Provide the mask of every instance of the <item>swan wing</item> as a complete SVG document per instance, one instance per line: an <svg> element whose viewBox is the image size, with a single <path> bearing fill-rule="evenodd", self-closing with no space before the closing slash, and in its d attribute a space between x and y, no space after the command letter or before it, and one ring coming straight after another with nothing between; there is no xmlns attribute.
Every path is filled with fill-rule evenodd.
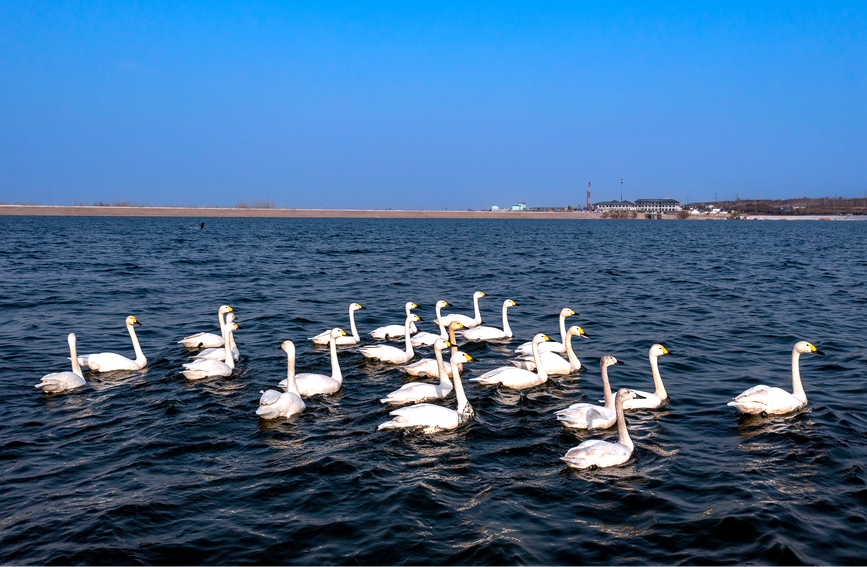
<svg viewBox="0 0 867 567"><path fill-rule="evenodd" d="M331 394L337 392L340 388L342 384L332 377L320 374L306 373L302 373L295 376L297 388L303 398L323 394ZM280 384L285 386L286 382L285 380Z"/></svg>
<svg viewBox="0 0 867 567"><path fill-rule="evenodd" d="M85 379L72 372L66 371L64 372L52 373L42 377L40 383L35 385L36 388L40 388L47 392L59 392L73 389L85 385Z"/></svg>
<svg viewBox="0 0 867 567"><path fill-rule="evenodd" d="M727 404L736 408L743 413L754 414L766 413L771 414L785 414L801 408L806 404L806 400L801 400L783 389L759 385L745 391Z"/></svg>
<svg viewBox="0 0 867 567"><path fill-rule="evenodd" d="M210 359L203 359L183 364L186 370L181 373L189 379L200 379L210 377L231 376L233 369L223 362L218 360Z"/></svg>
<svg viewBox="0 0 867 567"><path fill-rule="evenodd" d="M574 468L583 469L595 466L602 468L621 464L626 462L633 452L619 443L612 443L600 440L588 440L571 449L561 459Z"/></svg>
<svg viewBox="0 0 867 567"><path fill-rule="evenodd" d="M280 397L283 392L278 391L269 389L263 392L260 398L260 406L268 406L274 404Z"/></svg>
<svg viewBox="0 0 867 567"><path fill-rule="evenodd" d="M468 329L478 326L481 322L462 314L450 314L442 317L442 323L444 327L448 327L449 324L454 321L460 322L462 325ZM434 322L439 322L435 320Z"/></svg>
<svg viewBox="0 0 867 567"><path fill-rule="evenodd" d="M202 332L186 337L178 342L189 348L212 348L224 346L223 336L212 333Z"/></svg>
<svg viewBox="0 0 867 567"><path fill-rule="evenodd" d="M548 341L539 344L539 353L549 352L565 353L566 349L563 343L552 341ZM525 342L515 349L515 354L528 355L532 355L532 342Z"/></svg>
<svg viewBox="0 0 867 567"><path fill-rule="evenodd" d="M632 390L643 397L642 398L630 399L624 400L623 405L624 410L641 409L657 409L665 405L667 400L660 397L654 393L647 392L636 390Z"/></svg>
<svg viewBox="0 0 867 567"><path fill-rule="evenodd" d="M390 393L379 402L391 404L399 403L420 402L429 399L443 398L451 392L452 388L443 389L439 384L417 383L407 383L397 390Z"/></svg>
<svg viewBox="0 0 867 567"><path fill-rule="evenodd" d="M434 378L438 377L438 366L435 359L422 359L412 364L403 366L400 369L412 376L425 377L429 377Z"/></svg>
<svg viewBox="0 0 867 567"><path fill-rule="evenodd" d="M99 353L97 354L90 354L85 356L88 362L87 367L94 371L101 372L108 372L118 370L138 370L144 367L144 365L140 365L135 361L115 353Z"/></svg>
<svg viewBox="0 0 867 567"><path fill-rule="evenodd" d="M469 329L468 329L462 333L466 340L473 341L484 341L505 339L509 338L503 330L494 327L486 326L481 326Z"/></svg>
<svg viewBox="0 0 867 567"><path fill-rule="evenodd" d="M376 359L384 362L397 363L406 363L410 358L404 350L388 345L374 345L363 347L359 350L364 357Z"/></svg>
<svg viewBox="0 0 867 567"><path fill-rule="evenodd" d="M326 345L329 343L330 337L330 329L307 339L317 344Z"/></svg>
<svg viewBox="0 0 867 567"><path fill-rule="evenodd" d="M269 404L264 404L260 402L260 405L256 412L258 416L264 419L273 419L281 417L288 417L302 412L306 406L302 399L296 394L289 392L280 393L273 390L269 390L263 393L263 398L271 392L277 393L277 398Z"/></svg>
<svg viewBox="0 0 867 567"><path fill-rule="evenodd" d="M417 347L424 346L431 346L435 344L436 340L442 338L440 335L428 332L420 332L415 335L411 338L411 342L413 346Z"/></svg>
<svg viewBox="0 0 867 567"><path fill-rule="evenodd" d="M456 411L442 406L424 403L411 406L391 411L392 420L379 425L378 430L401 428L413 428L420 427L427 430L448 429L456 428L460 424L460 420Z"/></svg>
<svg viewBox="0 0 867 567"><path fill-rule="evenodd" d="M543 383L538 374L522 369L511 366L497 368L471 380L469 380L488 385L498 384L515 389L522 389L532 387Z"/></svg>

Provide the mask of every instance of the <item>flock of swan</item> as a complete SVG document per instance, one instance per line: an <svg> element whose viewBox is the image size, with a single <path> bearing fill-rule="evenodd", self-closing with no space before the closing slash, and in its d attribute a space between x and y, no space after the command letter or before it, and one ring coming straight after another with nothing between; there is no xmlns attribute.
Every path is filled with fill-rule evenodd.
<svg viewBox="0 0 867 567"><path fill-rule="evenodd" d="M389 406L403 406L388 412L391 419L380 424L378 430L417 429L428 433L456 428L472 419L474 411L467 398L461 378L465 363L472 362L472 357L458 349L457 335L468 341L507 341L513 338L506 311L517 303L509 298L502 304L502 327L483 326L478 302L486 294L477 291L473 296L474 317L458 314L442 315L441 310L451 304L441 300L434 305L439 333L418 332L415 325L421 319L412 312L418 304L406 303L404 323L382 326L369 333L376 340L403 339L404 349L383 343L362 346L357 350L368 359L398 366L410 376L437 380L408 382L379 401ZM669 401L659 370L658 358L670 353L661 343L650 346L649 359L654 387L653 393L623 387L613 394L608 375L609 367L624 364L609 354L600 359L604 404L576 403L555 412L554 416L566 429L601 430L617 427L618 441L587 440L567 452L561 459L572 468L582 469L622 465L631 458L634 448L624 419L624 411L661 409ZM288 339L279 346L287 354L287 375L278 388L262 391L256 414L263 419L286 418L305 411L305 397L333 394L341 389L343 380L336 347L361 345L353 314L364 307L357 303L349 305L350 334L336 327L308 339L330 349L331 375L295 372L295 344ZM572 347L572 337L589 338L579 326L565 327L566 318L577 314L572 309L563 308L559 317L560 342L552 341L541 332L515 350L516 358L469 381L522 391L546 383L551 375L570 375L583 369ZM203 332L182 339L178 343L196 352L192 361L184 364L181 373L189 380L231 376L240 355L232 334L239 328L233 308L225 305L218 308L219 334ZM77 355L75 334L67 335L72 371L46 374L36 386L49 393L65 392L85 385L82 366L101 373L122 370L141 370L147 363L133 328L140 324L134 315L126 317L126 324L136 356L133 360L113 352ZM793 392L762 384L748 389L727 404L745 414L784 415L805 407L808 401L800 379L799 360L800 354L824 354L813 345L802 340L793 347L791 365ZM433 347L434 359L425 358L409 363L416 355L414 348ZM443 402L454 392L455 407L430 402Z"/></svg>

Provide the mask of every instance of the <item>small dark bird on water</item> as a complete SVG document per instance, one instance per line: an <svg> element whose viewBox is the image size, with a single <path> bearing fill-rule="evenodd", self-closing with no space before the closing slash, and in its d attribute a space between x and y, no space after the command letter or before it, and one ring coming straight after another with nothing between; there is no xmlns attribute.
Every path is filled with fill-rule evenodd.
<svg viewBox="0 0 867 567"><path fill-rule="evenodd" d="M200 229L204 229L205 224L206 223L202 222L200 228Z"/></svg>

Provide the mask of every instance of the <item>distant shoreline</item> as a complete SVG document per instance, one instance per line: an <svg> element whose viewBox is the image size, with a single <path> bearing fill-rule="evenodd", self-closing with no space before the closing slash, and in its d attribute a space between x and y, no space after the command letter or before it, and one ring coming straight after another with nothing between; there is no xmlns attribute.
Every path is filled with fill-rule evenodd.
<svg viewBox="0 0 867 567"><path fill-rule="evenodd" d="M526 211L419 210L376 209L372 210L340 209L302 209L226 208L107 206L0 205L0 216L51 216L74 217L146 217L189 218L350 218L395 219L560 219L582 220L603 219L601 212L570 211L544 212L540 211ZM777 215L745 215L744 220L867 220L867 215L807 215L799 216ZM726 220L722 217L695 216L685 220ZM663 215L663 220L678 220L677 215ZM635 220L646 220L640 213Z"/></svg>

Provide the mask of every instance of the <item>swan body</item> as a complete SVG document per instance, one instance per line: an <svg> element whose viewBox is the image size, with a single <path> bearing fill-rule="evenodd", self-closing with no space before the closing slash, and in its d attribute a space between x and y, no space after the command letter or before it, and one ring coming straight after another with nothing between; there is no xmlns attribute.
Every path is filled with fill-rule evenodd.
<svg viewBox="0 0 867 567"><path fill-rule="evenodd" d="M76 335L71 332L68 336L68 341L72 371L67 371L52 373L46 375L42 377L40 383L35 385L36 388L40 388L45 392L57 393L74 389L84 385L86 383L83 377L76 352Z"/></svg>
<svg viewBox="0 0 867 567"><path fill-rule="evenodd" d="M303 373L299 374L294 377L298 391L302 397L308 397L325 394L326 395L336 393L342 386L343 378L336 352L336 338L347 335L342 329L336 328L331 330L330 335L329 347L332 372L331 376L313 373ZM279 386L288 387L289 377L285 380L280 382Z"/></svg>
<svg viewBox="0 0 867 567"><path fill-rule="evenodd" d="M364 357L375 359L383 362L395 364L404 364L410 360L414 355L411 339L410 325L415 321L420 321L420 318L414 314L408 314L404 327L405 339L405 351L391 345L374 345L361 347L359 350Z"/></svg>
<svg viewBox="0 0 867 567"><path fill-rule="evenodd" d="M472 328L482 324L482 319L480 313L478 300L486 295L484 292L478 291L473 294L474 314L473 318L460 314L450 314L440 318L444 327L446 327L453 321L459 322L466 328Z"/></svg>
<svg viewBox="0 0 867 567"><path fill-rule="evenodd" d="M439 339L434 346L440 381L439 384L412 382L404 385L399 389L390 393L379 402L389 404L398 404L420 402L430 399L437 399L444 398L452 391L453 387L443 362L442 351L451 345L447 340ZM460 362L472 360L467 354L457 356Z"/></svg>
<svg viewBox="0 0 867 567"><path fill-rule="evenodd" d="M364 309L362 305L358 303L352 303L349 307L349 314L351 335L342 335L336 339L337 346L350 346L360 343L360 338L356 326L354 314L356 310ZM308 339L318 345L329 345L331 330L327 330L315 336Z"/></svg>
<svg viewBox="0 0 867 567"><path fill-rule="evenodd" d="M508 322L507 313L508 308L518 304L512 300L508 299L503 302L502 313L503 328L501 329L489 326L480 326L463 331L464 338L469 341L490 341L511 339L513 335Z"/></svg>
<svg viewBox="0 0 867 567"><path fill-rule="evenodd" d="M566 345L566 349L568 360L553 352L544 352L540 348L548 343L539 344L540 350L539 354L546 372L550 375L567 375L578 372L582 369L582 364L575 354L572 348L572 336L579 336L585 339L590 337L578 326L572 326L567 332ZM532 371L535 371L535 363L532 355L528 356L520 356L518 360L511 361L514 366Z"/></svg>
<svg viewBox="0 0 867 567"><path fill-rule="evenodd" d="M561 353L566 353L567 331L566 332L565 321L566 317L578 314L569 308L565 308L561 310L559 317L559 325L561 342L551 341L539 345L540 353L552 352ZM516 354L521 355L532 356L532 341L527 341L514 350ZM547 365L546 370L553 374Z"/></svg>
<svg viewBox="0 0 867 567"><path fill-rule="evenodd" d="M259 405L256 414L263 419L272 419L291 416L302 412L306 406L298 390L295 380L295 344L287 340L282 343L280 348L286 352L288 360L286 386L284 392L273 390L260 391L261 395Z"/></svg>
<svg viewBox="0 0 867 567"><path fill-rule="evenodd" d="M220 334L204 332L194 334L183 339L178 342L186 347L192 349L199 348L218 348L223 346L223 330L226 324L225 315L234 311L233 308L227 305L223 305L218 310L218 318L220 326Z"/></svg>
<svg viewBox="0 0 867 567"><path fill-rule="evenodd" d="M414 363L400 367L402 370L411 376L436 378L440 376L439 366L436 360L424 358ZM449 342L451 346L451 355L460 354L458 365L460 371L463 371L463 361L472 361L472 358L467 354L457 349L455 339L455 331L464 328L462 324L456 321L452 321L449 325L448 330Z"/></svg>
<svg viewBox="0 0 867 567"><path fill-rule="evenodd" d="M426 433L454 429L467 422L473 416L473 409L467 399L461 383L457 357L451 357L451 368L457 402L457 410L446 407L428 403L422 403L394 410L389 413L392 419L378 426L378 430L399 429L419 429Z"/></svg>
<svg viewBox="0 0 867 567"><path fill-rule="evenodd" d="M225 348L221 347L211 347L203 350L193 357L195 359L214 359L224 361L226 354ZM230 346L230 350L234 361L237 362L240 356L239 350L232 335ZM236 318L234 313L228 313L224 321L228 324L235 322Z"/></svg>
<svg viewBox="0 0 867 567"><path fill-rule="evenodd" d="M570 468L583 469L596 467L601 468L615 466L626 463L630 458L634 450L634 445L629 436L625 421L623 408L625 401L640 399L640 394L627 389L620 389L617 393L615 399L615 407L619 438L617 442L611 442L600 440L588 440L571 449L561 458Z"/></svg>
<svg viewBox="0 0 867 567"><path fill-rule="evenodd" d="M576 403L554 413L564 427L579 429L605 429L613 426L616 422L615 400L610 387L607 370L610 365L622 364L614 356L604 355L600 362L605 404L601 406L587 403Z"/></svg>
<svg viewBox="0 0 867 567"><path fill-rule="evenodd" d="M500 384L505 387L515 389L525 389L537 386L546 382L548 378L544 365L539 356L538 348L533 349L537 372L531 372L527 370L510 366L499 367L471 380L471 381L486 385L493 385ZM549 340L544 334L537 334L533 340L534 346L538 347L542 342Z"/></svg>
<svg viewBox="0 0 867 567"><path fill-rule="evenodd" d="M441 318L441 309L450 305L447 301L441 300L436 303L435 312L436 310L436 317L435 322L437 322L441 332L438 334L427 332L421 332L417 333L412 337L411 342L414 347L420 347L433 346L438 339L447 339L447 334L444 326L440 320Z"/></svg>
<svg viewBox="0 0 867 567"><path fill-rule="evenodd" d="M387 339L403 337L404 335L404 325L387 325L375 329L369 334L376 339ZM418 307L416 303L412 302L408 302L405 306L405 312L408 318L411 314L411 310ZM411 321L409 329L411 334L416 333L417 329L413 321L412 323Z"/></svg>
<svg viewBox="0 0 867 567"><path fill-rule="evenodd" d="M240 328L237 323L226 323L224 330L224 345L225 355L223 361L214 359L199 359L192 362L183 364L184 369L181 373L188 379L195 380L216 377L224 377L229 376L233 373L235 365L230 348L233 331Z"/></svg>
<svg viewBox="0 0 867 567"><path fill-rule="evenodd" d="M667 403L668 397L660 375L657 363L657 357L670 354L668 350L661 344L655 344L650 347L649 354L650 364L655 387L655 391L651 393L638 390L632 390L637 394L637 398L625 400L623 406L625 410L639 409L658 409Z"/></svg>
<svg viewBox="0 0 867 567"><path fill-rule="evenodd" d="M147 360L142 351L133 326L140 326L141 324L135 316L130 315L126 319L126 327L131 339L136 356L135 361L121 355L114 353L100 353L84 355L78 357L78 363L83 366L87 366L91 370L97 372L108 372L120 370L139 370L143 368L147 365Z"/></svg>
<svg viewBox="0 0 867 567"><path fill-rule="evenodd" d="M739 395L727 404L746 414L780 415L790 413L806 406L807 398L802 386L799 368L799 355L812 353L823 355L825 354L810 343L805 341L800 341L792 349L792 372L793 392L790 393L780 388L761 385L750 388Z"/></svg>

